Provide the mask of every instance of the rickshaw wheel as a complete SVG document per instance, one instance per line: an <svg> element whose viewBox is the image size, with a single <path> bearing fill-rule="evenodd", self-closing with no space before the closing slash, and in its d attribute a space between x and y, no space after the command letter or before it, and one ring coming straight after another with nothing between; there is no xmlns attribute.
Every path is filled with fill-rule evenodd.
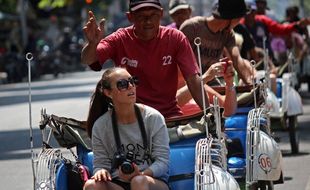
<svg viewBox="0 0 310 190"><path fill-rule="evenodd" d="M273 181L258 181L258 190L273 190L274 188Z"/></svg>
<svg viewBox="0 0 310 190"><path fill-rule="evenodd" d="M292 154L298 154L299 152L299 139L297 131L297 124L298 126L297 116L289 116L288 119L288 129L290 141L291 146L291 150Z"/></svg>
<svg viewBox="0 0 310 190"><path fill-rule="evenodd" d="M252 190L273 190L274 188L274 186L273 181L258 181L258 182L252 185L249 189Z"/></svg>

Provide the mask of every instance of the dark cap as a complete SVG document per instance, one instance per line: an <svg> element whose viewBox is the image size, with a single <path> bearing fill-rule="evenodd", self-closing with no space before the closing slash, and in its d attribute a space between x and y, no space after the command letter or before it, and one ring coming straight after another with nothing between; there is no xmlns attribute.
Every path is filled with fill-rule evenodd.
<svg viewBox="0 0 310 190"><path fill-rule="evenodd" d="M169 5L169 14L172 14L178 10L182 9L186 9L190 8L190 6L186 0L170 0Z"/></svg>
<svg viewBox="0 0 310 190"><path fill-rule="evenodd" d="M161 9L161 5L159 0L130 0L129 7L129 11L131 11L132 12L137 10L141 8L148 7L153 7L159 9Z"/></svg>
<svg viewBox="0 0 310 190"><path fill-rule="evenodd" d="M231 19L240 18L247 14L250 10L247 7L244 0L218 0L218 1L213 8L213 12L212 13L214 17L222 19Z"/></svg>

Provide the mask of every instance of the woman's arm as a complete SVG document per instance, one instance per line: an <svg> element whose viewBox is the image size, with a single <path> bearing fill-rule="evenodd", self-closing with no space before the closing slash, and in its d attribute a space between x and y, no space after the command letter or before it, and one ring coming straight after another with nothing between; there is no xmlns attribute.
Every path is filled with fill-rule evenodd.
<svg viewBox="0 0 310 190"><path fill-rule="evenodd" d="M210 103L213 103L213 98L214 96L218 98L220 106L225 108L224 114L222 115L227 116L234 114L236 110L237 105L236 94L235 90L233 88L233 77L234 75L233 70L232 63L228 64L226 70L225 67L226 62L225 61L221 61L221 62L214 64L203 74L202 78L204 83L206 83L212 80L213 80L216 75L221 76L223 76L226 83L225 92L225 97L214 90L209 86L205 84L204 88L207 93ZM189 91L187 85L185 85L177 91L177 97L178 105L182 107L192 99L191 93Z"/></svg>
<svg viewBox="0 0 310 190"><path fill-rule="evenodd" d="M187 84L179 89L178 90L176 96L178 103L178 105L182 107L184 105L189 102L192 98L192 96L189 90ZM205 84L210 81L213 80L218 71L217 70L221 68L221 64L225 62L218 62L220 63L213 64L202 76L203 83ZM201 95L200 88L199 90L199 91ZM209 95L208 97L210 97ZM205 88L206 90L206 87Z"/></svg>
<svg viewBox="0 0 310 190"><path fill-rule="evenodd" d="M224 109L223 116L226 117L231 115L235 113L237 108L237 100L236 91L234 85L234 70L233 65L231 61L228 61L226 65L226 68L223 76L226 84L225 89L225 96Z"/></svg>
<svg viewBox="0 0 310 190"><path fill-rule="evenodd" d="M111 167L111 160L109 157L109 152L108 154L109 148L106 146L110 144L109 139L108 139L102 134L111 134L112 132L112 126L108 126L103 128L107 129L111 128L111 130L107 130L103 131L101 126L105 126L101 119L102 118L98 118L94 124L92 135L92 148L94 157L93 162L93 167L94 173L102 169L106 169L106 170L110 171Z"/></svg>
<svg viewBox="0 0 310 190"><path fill-rule="evenodd" d="M153 113L152 116L157 118L152 119L148 122L147 123L152 126L151 136L149 141L153 144L149 145L151 148L151 156L154 160L154 161L147 169L142 172L146 175L147 175L155 177L162 177L168 174L169 164L169 153L170 155L169 146L169 138L167 129L164 118L160 113L156 111L156 117Z"/></svg>

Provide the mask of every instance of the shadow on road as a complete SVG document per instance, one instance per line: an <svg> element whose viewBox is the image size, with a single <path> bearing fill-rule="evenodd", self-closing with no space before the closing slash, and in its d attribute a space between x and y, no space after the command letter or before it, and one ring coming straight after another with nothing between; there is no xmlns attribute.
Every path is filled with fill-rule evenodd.
<svg viewBox="0 0 310 190"><path fill-rule="evenodd" d="M308 152L300 152L297 154L293 154L292 155L291 150L285 149L286 150L281 150L283 158L284 157L299 157L308 156L310 153Z"/></svg>
<svg viewBox="0 0 310 190"><path fill-rule="evenodd" d="M0 132L0 137L2 146L0 146L0 160L22 159L31 158L30 139L30 130L14 130L16 131L12 131ZM34 129L33 132L33 137L34 149L41 148L42 146L42 135L40 130L38 129ZM50 144L54 147L59 147L54 139ZM35 153L39 153L37 152L35 151Z"/></svg>
<svg viewBox="0 0 310 190"><path fill-rule="evenodd" d="M67 79L63 80L60 79L48 81L41 81L32 83L31 89L32 91L32 102L48 100L66 99L71 98L90 97L92 91L96 86L96 81L95 81L97 73L95 74L89 74L86 76L91 75L91 78L84 79L86 74L82 75L73 76L72 79L68 77ZM28 83L18 83L14 84L0 86L0 106L4 106L17 104L24 103L28 103L28 89L29 91ZM79 80L74 80L74 77L77 79ZM72 90L70 93L70 89Z"/></svg>
<svg viewBox="0 0 310 190"><path fill-rule="evenodd" d="M40 90L55 89L59 89L70 88L82 86L89 85L91 85L95 87L96 84L93 82L89 82L87 83L83 83L65 84L50 84L43 86L32 86L31 89L34 90ZM28 91L28 89L29 89L27 85L25 85L21 86L12 88L0 88L0 92L20 91Z"/></svg>
<svg viewBox="0 0 310 190"><path fill-rule="evenodd" d="M43 95L32 95L32 102L41 101L53 100L66 99L76 98L85 97L91 97L91 92L89 91L80 91L78 92L73 92L75 93L70 92L62 93L42 94ZM23 103L28 103L28 96L11 96L9 97L1 97L0 102L0 106L4 106Z"/></svg>

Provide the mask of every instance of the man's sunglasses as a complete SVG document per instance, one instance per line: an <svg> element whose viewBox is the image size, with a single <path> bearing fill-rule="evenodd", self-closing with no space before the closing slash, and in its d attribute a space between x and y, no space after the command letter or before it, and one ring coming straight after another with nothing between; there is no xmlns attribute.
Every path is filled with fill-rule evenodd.
<svg viewBox="0 0 310 190"><path fill-rule="evenodd" d="M121 91L126 90L129 88L129 83L133 86L134 86L138 85L139 81L137 77L133 76L127 79L121 79L116 82L117 89Z"/></svg>

